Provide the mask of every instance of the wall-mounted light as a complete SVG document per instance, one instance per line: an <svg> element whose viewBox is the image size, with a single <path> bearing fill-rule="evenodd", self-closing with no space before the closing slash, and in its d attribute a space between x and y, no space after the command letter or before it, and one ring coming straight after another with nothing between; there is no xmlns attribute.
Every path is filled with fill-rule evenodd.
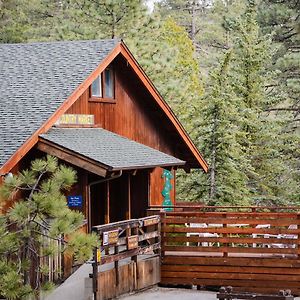
<svg viewBox="0 0 300 300"><path fill-rule="evenodd" d="M13 174L10 172L6 174L5 177L7 179L12 179L13 178Z"/></svg>
<svg viewBox="0 0 300 300"><path fill-rule="evenodd" d="M13 178L14 174L13 176L13 173L10 172L4 175L2 175L4 179L4 180L6 183L10 183Z"/></svg>

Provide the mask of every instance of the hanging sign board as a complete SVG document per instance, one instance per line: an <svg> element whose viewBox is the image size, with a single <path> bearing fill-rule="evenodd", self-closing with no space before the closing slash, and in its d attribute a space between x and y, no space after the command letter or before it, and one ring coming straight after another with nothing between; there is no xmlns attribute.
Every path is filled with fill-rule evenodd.
<svg viewBox="0 0 300 300"><path fill-rule="evenodd" d="M68 207L82 207L83 205L83 199L82 195L77 195L73 196L67 196L67 201Z"/></svg>
<svg viewBox="0 0 300 300"><path fill-rule="evenodd" d="M153 218L145 219L144 222L143 226L148 226L153 225L158 223L158 218L156 217L151 217Z"/></svg>
<svg viewBox="0 0 300 300"><path fill-rule="evenodd" d="M56 123L56 125L94 125L94 115L82 114L63 114Z"/></svg>
<svg viewBox="0 0 300 300"><path fill-rule="evenodd" d="M127 250L135 249L138 248L138 235L133 235L135 236L129 236L127 239Z"/></svg>
<svg viewBox="0 0 300 300"><path fill-rule="evenodd" d="M111 245L112 244L116 244L118 242L119 232L118 230L113 230L111 231L103 232L103 246Z"/></svg>

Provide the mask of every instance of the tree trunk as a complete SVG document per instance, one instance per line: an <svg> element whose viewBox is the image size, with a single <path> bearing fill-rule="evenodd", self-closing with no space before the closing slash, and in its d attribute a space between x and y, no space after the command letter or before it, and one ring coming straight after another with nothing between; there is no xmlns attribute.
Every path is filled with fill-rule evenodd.
<svg viewBox="0 0 300 300"><path fill-rule="evenodd" d="M195 2L197 1L193 1L192 6L192 11L191 28L191 39L194 45L195 45L195 37L196 27L195 23L196 17L196 12L195 8L196 4Z"/></svg>
<svg viewBox="0 0 300 300"><path fill-rule="evenodd" d="M215 108L213 124L212 139L211 159L210 172L210 198L211 200L215 200L216 196L216 158L217 154L216 145L216 140L217 120L217 114L216 109L218 108Z"/></svg>
<svg viewBox="0 0 300 300"><path fill-rule="evenodd" d="M210 199L214 200L216 196L216 178L215 173L216 155L216 146L214 142L213 141L212 153L212 157L210 169Z"/></svg>

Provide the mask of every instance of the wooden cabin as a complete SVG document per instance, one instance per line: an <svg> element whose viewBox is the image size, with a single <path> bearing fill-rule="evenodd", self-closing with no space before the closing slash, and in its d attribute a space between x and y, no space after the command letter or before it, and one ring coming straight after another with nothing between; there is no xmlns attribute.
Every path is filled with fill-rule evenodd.
<svg viewBox="0 0 300 300"><path fill-rule="evenodd" d="M13 174L29 166L30 161L47 153L58 157L60 161L71 166L77 171L78 182L68 194L68 204L70 208L82 211L86 217L88 232L92 226L131 218L143 217L149 205L161 205L163 200L162 191L164 185L163 170L167 169L173 173L171 196L171 202L175 204L176 183L175 179L176 169L183 168L188 172L192 168L202 168L206 173L208 166L181 124L123 42L118 40L98 40L94 41L75 41L20 44L0 44L1 71L0 76L0 174L2 178L11 172Z"/></svg>

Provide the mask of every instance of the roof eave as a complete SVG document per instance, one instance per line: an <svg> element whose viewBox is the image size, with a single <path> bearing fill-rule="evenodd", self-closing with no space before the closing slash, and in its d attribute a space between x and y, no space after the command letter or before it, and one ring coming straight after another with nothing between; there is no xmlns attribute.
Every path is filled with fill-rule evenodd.
<svg viewBox="0 0 300 300"><path fill-rule="evenodd" d="M39 141L36 146L38 150L48 154L56 156L60 159L91 172L105 178L108 172L132 170L143 169L151 169L157 167L167 168L168 167L176 167L185 165L185 161L179 161L171 163L164 163L137 165L133 165L124 167L120 166L111 166L95 160L73 150L66 148L43 137L39 137Z"/></svg>
<svg viewBox="0 0 300 300"><path fill-rule="evenodd" d="M112 167L111 171L129 170L142 169L152 169L156 167L161 167L163 168L184 166L185 164L184 160L183 162L171 163L156 164L146 165L141 165L126 167Z"/></svg>

